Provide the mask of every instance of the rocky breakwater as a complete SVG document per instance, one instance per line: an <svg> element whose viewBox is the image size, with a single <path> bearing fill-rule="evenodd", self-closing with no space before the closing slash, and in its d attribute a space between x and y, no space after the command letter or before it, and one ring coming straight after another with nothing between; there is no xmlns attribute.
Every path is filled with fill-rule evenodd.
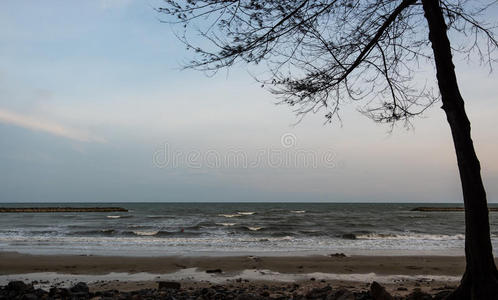
<svg viewBox="0 0 498 300"><path fill-rule="evenodd" d="M411 210L411 211L430 212L462 212L466 210L462 207L417 207L412 209ZM489 208L489 211L494 212L498 212L498 207L493 207Z"/></svg>
<svg viewBox="0 0 498 300"><path fill-rule="evenodd" d="M118 207L16 207L0 207L0 213L47 213L70 212L127 212L128 210L124 208Z"/></svg>

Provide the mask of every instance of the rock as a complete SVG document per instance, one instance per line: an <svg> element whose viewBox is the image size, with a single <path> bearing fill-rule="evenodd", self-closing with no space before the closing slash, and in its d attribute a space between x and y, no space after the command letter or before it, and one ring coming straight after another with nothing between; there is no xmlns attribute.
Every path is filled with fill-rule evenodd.
<svg viewBox="0 0 498 300"><path fill-rule="evenodd" d="M87 294L89 293L89 289L86 283L82 282L78 282L77 284L70 288L70 291L73 293L83 294Z"/></svg>
<svg viewBox="0 0 498 300"><path fill-rule="evenodd" d="M42 289L38 288L39 289L34 290L34 294L39 298L43 298L47 296L48 298L48 292Z"/></svg>
<svg viewBox="0 0 498 300"><path fill-rule="evenodd" d="M71 292L71 299L88 299L90 297L89 293L83 292Z"/></svg>
<svg viewBox="0 0 498 300"><path fill-rule="evenodd" d="M34 294L30 293L26 294L24 294L21 298L21 300L36 300L40 299Z"/></svg>
<svg viewBox="0 0 498 300"><path fill-rule="evenodd" d="M354 293L355 297L355 300L372 300L372 295L371 297L370 292L366 291L361 291L363 292L358 292Z"/></svg>
<svg viewBox="0 0 498 300"><path fill-rule="evenodd" d="M405 287L398 287L397 290L400 291L406 291L409 290Z"/></svg>
<svg viewBox="0 0 498 300"><path fill-rule="evenodd" d="M172 289L177 290L181 288L181 284L179 282L167 281L161 281L159 282L158 283L158 288L159 290L168 289Z"/></svg>
<svg viewBox="0 0 498 300"><path fill-rule="evenodd" d="M49 291L49 296L53 297L57 295L63 298L69 298L70 293L68 289L63 288L51 287Z"/></svg>
<svg viewBox="0 0 498 300"><path fill-rule="evenodd" d="M428 294L423 292L419 289L416 289L405 298L408 300L432 300L432 296Z"/></svg>
<svg viewBox="0 0 498 300"><path fill-rule="evenodd" d="M447 291L443 291L436 293L438 294L435 294L433 299L436 300L441 300L445 299L450 295L452 291L451 291L445 290Z"/></svg>
<svg viewBox="0 0 498 300"><path fill-rule="evenodd" d="M129 299L134 300L140 300L145 299L141 296L143 295L138 294L131 296L131 298Z"/></svg>
<svg viewBox="0 0 498 300"><path fill-rule="evenodd" d="M270 295L268 291L264 291L259 294L264 297L268 297Z"/></svg>
<svg viewBox="0 0 498 300"><path fill-rule="evenodd" d="M211 270L206 270L206 273L222 273L222 270L220 269L209 269Z"/></svg>
<svg viewBox="0 0 498 300"><path fill-rule="evenodd" d="M315 288L311 290L306 294L306 298L309 299L326 299L327 296L331 293L332 289L332 287L328 285L322 288Z"/></svg>
<svg viewBox="0 0 498 300"><path fill-rule="evenodd" d="M5 288L6 290L11 291L22 292L29 289L31 287L22 281L12 281L8 283L8 284Z"/></svg>
<svg viewBox="0 0 498 300"><path fill-rule="evenodd" d="M261 298L259 297L258 297L252 294L248 293L241 293L243 294L239 294L235 299L236 300L257 300Z"/></svg>
<svg viewBox="0 0 498 300"><path fill-rule="evenodd" d="M344 289L340 289L331 295L326 299L331 300L354 300L356 299L354 294L348 290Z"/></svg>
<svg viewBox="0 0 498 300"><path fill-rule="evenodd" d="M385 289L385 288L378 283L374 281L371 285L370 288L370 293L373 299L376 300L393 300L393 298Z"/></svg>

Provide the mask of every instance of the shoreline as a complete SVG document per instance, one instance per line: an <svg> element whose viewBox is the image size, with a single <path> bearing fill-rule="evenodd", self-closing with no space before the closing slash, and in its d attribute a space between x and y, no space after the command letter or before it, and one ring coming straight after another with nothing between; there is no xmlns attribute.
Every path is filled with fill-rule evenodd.
<svg viewBox="0 0 498 300"><path fill-rule="evenodd" d="M28 273L51 272L63 274L74 274L101 275L113 272L134 274L139 273L166 274L194 268L203 272L207 270L220 269L225 273L239 273L245 270L267 270L284 274L328 273L335 274L365 274L374 273L378 275L404 275L413 276L418 275L457 276L462 275L465 267L465 258L461 256L368 256L361 255L345 256L340 254L300 256L179 256L164 256L142 257L120 256L68 255L39 255L23 254L15 252L0 252L0 275L24 274Z"/></svg>
<svg viewBox="0 0 498 300"><path fill-rule="evenodd" d="M0 286L5 286L10 282L19 280L47 291L53 287L68 288L80 282L87 283L91 293L113 290L123 293L148 289L157 290L159 282L175 282L180 283L183 291L199 291L219 286L228 289L245 289L249 291L270 290L292 290L291 286L299 286L298 290L304 293L318 287L332 286L336 290L345 289L352 292L359 292L368 290L373 281L379 282L392 296L405 296L417 290L433 295L443 290L451 290L457 286L465 266L465 258L461 256L346 256L339 254L334 255L292 256L219 256L215 257L203 256L194 257L186 256L140 257L69 255L34 255L11 252L0 252Z"/></svg>

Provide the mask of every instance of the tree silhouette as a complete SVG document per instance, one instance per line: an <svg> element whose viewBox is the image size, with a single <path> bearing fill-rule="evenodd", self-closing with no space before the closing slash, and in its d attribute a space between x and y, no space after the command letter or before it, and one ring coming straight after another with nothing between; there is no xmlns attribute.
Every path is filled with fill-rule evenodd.
<svg viewBox="0 0 498 300"><path fill-rule="evenodd" d="M164 0L164 6L156 10L171 17L166 22L182 25L176 35L188 48L196 52L196 59L190 62L187 67L213 72L240 62L254 64L265 64L268 79L262 81L283 103L293 106L300 119L308 113L323 112L327 123L340 118L340 108L349 102L363 100L361 112L375 121L394 124L398 120L409 124L411 117L421 114L436 101L441 100L452 133L462 185L465 210L465 237L466 269L458 288L450 295L448 299L498 299L498 272L493 258L486 196L480 172L480 165L474 149L463 99L460 94L452 60L452 53L460 53L490 66L494 61L492 55L498 46L498 42L493 35L493 26L481 20L483 13L498 1L446 0L306 0L298 1L276 0L261 1L251 0L188 0L184 1ZM432 63L436 70L437 86L429 80L421 80L420 64ZM202 37L200 46L191 43L188 36L197 35ZM448 33L457 44L450 44Z"/></svg>

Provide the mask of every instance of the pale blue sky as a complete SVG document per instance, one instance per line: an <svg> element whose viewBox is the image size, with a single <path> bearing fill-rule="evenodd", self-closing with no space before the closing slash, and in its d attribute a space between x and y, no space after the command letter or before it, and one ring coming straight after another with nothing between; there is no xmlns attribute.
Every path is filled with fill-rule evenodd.
<svg viewBox="0 0 498 300"><path fill-rule="evenodd" d="M189 58L183 47L174 37L169 25L160 23L153 8L159 1L118 0L63 1L4 1L0 5L0 202L77 201L262 201L460 202L461 194L451 136L443 113L436 104L424 117L414 120L415 130L407 131L401 127L387 135L388 127L375 124L356 112L357 103L343 109L344 126L323 126L323 115L311 115L297 126L291 126L296 120L290 108L274 105L274 97L254 82L245 67L241 65L212 77L193 71L179 71L181 63ZM489 201L498 203L498 152L496 74L489 74L487 69L457 61L457 72L472 123L474 139L482 165ZM293 155L300 151L319 158L332 153L333 164L318 163L315 167L264 163L246 168L231 164L213 167L204 161L185 162L189 153L205 158L214 153L224 159L231 150L244 153L250 164L261 154ZM154 163L154 154L161 153L165 145L182 160L175 166ZM280 138L286 134L296 140L293 147L283 148Z"/></svg>

